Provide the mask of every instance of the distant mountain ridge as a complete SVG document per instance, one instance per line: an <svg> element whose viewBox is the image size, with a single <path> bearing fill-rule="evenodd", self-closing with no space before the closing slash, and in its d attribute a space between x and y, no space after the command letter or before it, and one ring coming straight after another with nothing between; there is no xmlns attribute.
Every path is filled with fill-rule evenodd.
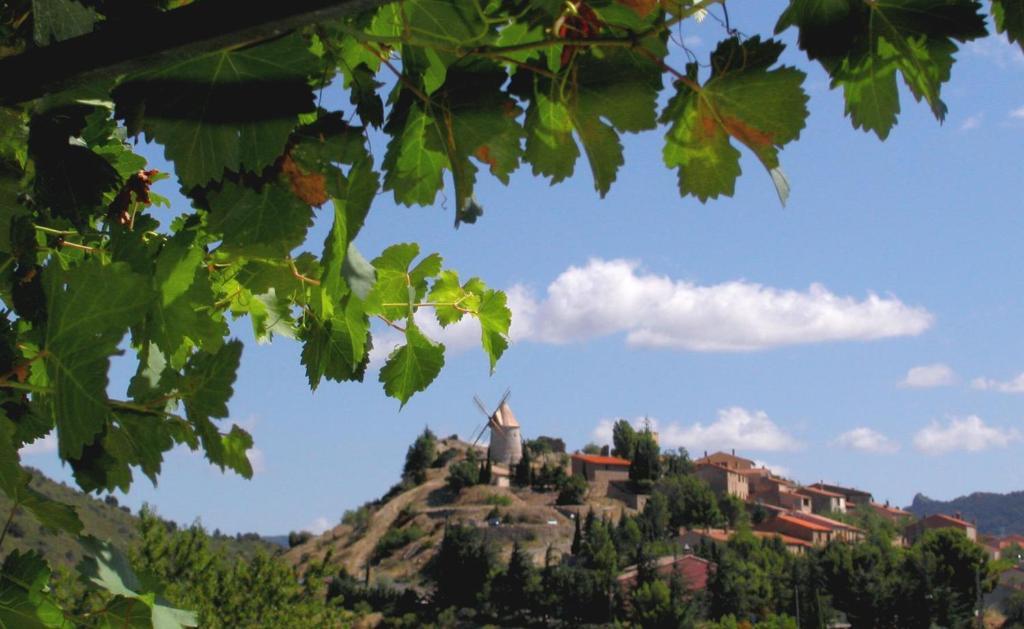
<svg viewBox="0 0 1024 629"><path fill-rule="evenodd" d="M1004 535L1013 533L1024 534L1024 490L1003 494L984 492L976 492L947 501L934 500L919 493L915 495L912 504L906 509L919 518L936 513L954 514L959 512L964 519L976 522L979 532L994 535Z"/></svg>

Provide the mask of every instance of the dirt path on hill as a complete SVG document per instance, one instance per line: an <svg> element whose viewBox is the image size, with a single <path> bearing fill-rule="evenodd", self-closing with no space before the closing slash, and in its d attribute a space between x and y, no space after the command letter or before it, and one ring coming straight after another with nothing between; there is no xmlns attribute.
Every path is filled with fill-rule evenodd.
<svg viewBox="0 0 1024 629"><path fill-rule="evenodd" d="M361 574L373 550L381 536L387 531L403 509L411 503L418 501L424 501L429 493L444 486L446 481L442 478L437 478L426 482L397 496L375 512L364 535L344 551L343 564L350 574Z"/></svg>

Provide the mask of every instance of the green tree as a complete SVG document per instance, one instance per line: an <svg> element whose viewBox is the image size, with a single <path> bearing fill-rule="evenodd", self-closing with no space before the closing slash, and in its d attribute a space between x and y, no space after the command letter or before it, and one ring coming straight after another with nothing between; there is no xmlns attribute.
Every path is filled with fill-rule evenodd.
<svg viewBox="0 0 1024 629"><path fill-rule="evenodd" d="M613 440L613 446L612 455L628 459L632 458L637 436L637 432L627 420L623 419L619 419L613 426L612 438Z"/></svg>
<svg viewBox="0 0 1024 629"><path fill-rule="evenodd" d="M636 438L633 447L633 453L629 469L629 479L642 491L648 492L661 475L660 449L651 431L646 429L636 434Z"/></svg>
<svg viewBox="0 0 1024 629"><path fill-rule="evenodd" d="M670 508L666 494L659 492L654 492L649 497L639 518L646 539L652 541L661 539L670 534L671 516Z"/></svg>
<svg viewBox="0 0 1024 629"><path fill-rule="evenodd" d="M529 449L524 447L520 461L516 464L513 481L516 486L523 487L530 487L533 483L533 478L532 457L530 454Z"/></svg>
<svg viewBox="0 0 1024 629"><path fill-rule="evenodd" d="M1003 609L1005 617L1005 622L1003 627L1007 629L1020 629L1024 628L1024 592L1017 591L1009 595L1003 604Z"/></svg>
<svg viewBox="0 0 1024 629"><path fill-rule="evenodd" d="M426 472L433 464L437 456L437 438L429 428L425 429L408 448L403 469L403 477L418 485L426 481Z"/></svg>
<svg viewBox="0 0 1024 629"><path fill-rule="evenodd" d="M687 527L706 527L718 525L724 519L719 507L719 503L713 491L706 482L693 475L672 475L662 478L654 487L653 494L664 494L670 515L669 524L672 528Z"/></svg>
<svg viewBox="0 0 1024 629"><path fill-rule="evenodd" d="M592 455L601 455L601 447L595 443L589 442L582 448L581 452L585 454Z"/></svg>
<svg viewBox="0 0 1024 629"><path fill-rule="evenodd" d="M902 581L906 589L901 595L907 614L923 625L927 622L950 627L963 625L973 618L979 600L988 582L988 562L981 548L960 531L953 529L928 530L908 551ZM927 612L927 617L922 617L923 612Z"/></svg>
<svg viewBox="0 0 1024 629"><path fill-rule="evenodd" d="M497 569L497 560L493 549L476 528L466 525L455 524L446 526L445 534L438 552L429 571L433 576L436 586L433 603L437 609L444 609L451 606L473 608L489 599L491 582Z"/></svg>
<svg viewBox="0 0 1024 629"><path fill-rule="evenodd" d="M534 565L531 556L515 541L506 571L495 579L493 594L498 608L507 616L515 616L519 617L530 614L538 605L541 592L541 582L540 573Z"/></svg>

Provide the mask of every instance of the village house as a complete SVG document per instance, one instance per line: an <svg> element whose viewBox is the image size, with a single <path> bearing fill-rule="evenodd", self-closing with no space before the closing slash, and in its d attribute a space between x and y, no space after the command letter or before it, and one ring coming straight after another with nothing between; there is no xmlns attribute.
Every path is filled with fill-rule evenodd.
<svg viewBox="0 0 1024 629"><path fill-rule="evenodd" d="M900 524L909 519L913 519L913 514L908 511L891 506L887 500L884 504L874 502L868 503L874 513L896 524Z"/></svg>
<svg viewBox="0 0 1024 629"><path fill-rule="evenodd" d="M610 482L619 481L628 481L630 461L618 457L583 454L578 453L571 455L571 475L582 477L590 483L590 489L593 496L603 496L607 495Z"/></svg>
<svg viewBox="0 0 1024 629"><path fill-rule="evenodd" d="M949 528L960 530L973 542L977 542L977 529L974 524L962 519L959 513L954 516L942 514L932 514L904 527L904 535L908 544L914 544L927 530Z"/></svg>
<svg viewBox="0 0 1024 629"><path fill-rule="evenodd" d="M796 491L811 498L812 512L821 514L840 513L846 513L846 498L842 494L813 486L805 486Z"/></svg>
<svg viewBox="0 0 1024 629"><path fill-rule="evenodd" d="M710 455L705 451L704 456L694 461L694 465L708 464L717 465L734 470L749 470L756 467L756 463L752 460L737 456L734 449L729 453L719 451Z"/></svg>
<svg viewBox="0 0 1024 629"><path fill-rule="evenodd" d="M822 526L829 528L832 532L833 539L850 542L859 542L864 539L865 533L862 529L844 522L813 513L791 512L792 517L807 521Z"/></svg>
<svg viewBox="0 0 1024 629"><path fill-rule="evenodd" d="M692 592L705 590L709 576L715 564L693 554L685 554L680 556L663 556L654 560L653 570L658 576L666 579L670 578L673 573L679 576L685 588ZM639 574L639 570L637 564L626 567L616 579L619 586L625 594L632 593L636 586Z"/></svg>
<svg viewBox="0 0 1024 629"><path fill-rule="evenodd" d="M749 490L747 501L752 503L773 506L795 511L812 512L811 497L797 493L797 486L792 482L775 476L768 470L763 467L740 472L747 478Z"/></svg>
<svg viewBox="0 0 1024 629"><path fill-rule="evenodd" d="M748 479L735 468L730 468L720 464L704 462L695 463L694 475L708 483L708 484L716 494L720 496L729 495L734 496L743 501L747 500L749 493Z"/></svg>
<svg viewBox="0 0 1024 629"><path fill-rule="evenodd" d="M845 507L846 511L852 511L859 506L864 505L870 505L873 501L873 497L871 493L866 491L822 482L818 482L810 485L809 487L827 491L842 495L845 499Z"/></svg>
<svg viewBox="0 0 1024 629"><path fill-rule="evenodd" d="M620 480L628 479L630 461L619 457L583 454L577 453L571 455L571 473L575 476L581 476L590 482L594 482L599 476L611 473L616 474L615 479Z"/></svg>
<svg viewBox="0 0 1024 629"><path fill-rule="evenodd" d="M754 526L755 530L760 531L780 534L802 540L814 546L822 546L828 543L833 537L833 531L830 527L803 519L784 513L780 513Z"/></svg>

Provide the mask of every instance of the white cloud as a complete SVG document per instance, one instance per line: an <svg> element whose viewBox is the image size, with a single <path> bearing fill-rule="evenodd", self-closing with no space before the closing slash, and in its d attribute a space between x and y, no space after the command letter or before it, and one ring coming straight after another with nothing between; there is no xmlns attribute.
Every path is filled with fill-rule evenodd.
<svg viewBox="0 0 1024 629"><path fill-rule="evenodd" d="M835 445L863 452L883 454L890 454L899 451L899 445L888 437L873 429L866 427L858 427L840 434L832 443Z"/></svg>
<svg viewBox="0 0 1024 629"><path fill-rule="evenodd" d="M979 377L972 380L971 387L978 390L989 390L1004 393L1024 393L1024 373L1020 373L1009 381L1001 381Z"/></svg>
<svg viewBox="0 0 1024 629"><path fill-rule="evenodd" d="M331 527L331 522L325 517L321 516L316 518L306 527L301 530L310 532L316 535L321 535Z"/></svg>
<svg viewBox="0 0 1024 629"><path fill-rule="evenodd" d="M56 451L58 446L56 432L52 430L50 433L22 447L18 452L21 456L42 454Z"/></svg>
<svg viewBox="0 0 1024 629"><path fill-rule="evenodd" d="M968 131L976 129L980 127L984 118L983 114L980 113L966 117L959 127L961 131Z"/></svg>
<svg viewBox="0 0 1024 629"><path fill-rule="evenodd" d="M1013 110L1009 114L1011 118L1020 119L1024 119L1024 106L1023 106Z"/></svg>
<svg viewBox="0 0 1024 629"><path fill-rule="evenodd" d="M901 381L900 386L906 388L932 388L953 385L957 379L953 371L948 365L940 363L918 366L909 369L905 378Z"/></svg>
<svg viewBox="0 0 1024 629"><path fill-rule="evenodd" d="M914 444L917 449L928 454L942 454L954 451L978 452L995 447L1005 447L1010 443L1021 439L1021 433L1014 429L1001 429L989 426L978 416L972 415L967 417L950 419L946 425L935 422L917 432L914 438Z"/></svg>
<svg viewBox="0 0 1024 629"><path fill-rule="evenodd" d="M686 425L676 422L664 425L656 419L636 419L631 422L638 428L646 421L650 421L652 430L659 432L659 443L663 449L685 447L695 459L704 450L733 449L748 451L782 451L799 449L801 444L776 424L762 411L749 411L740 407L731 407L719 410L715 421L707 424L697 423ZM605 419L599 422L593 433L594 440L602 444L610 444L612 440L612 428L615 420Z"/></svg>
<svg viewBox="0 0 1024 629"><path fill-rule="evenodd" d="M509 292L509 303L513 310L512 339L558 344L583 341L625 332L628 345L696 351L753 351L788 345L847 340L867 340L919 334L929 327L934 317L924 309L907 306L896 298L884 298L871 294L862 300L835 295L819 284L812 284L806 291L782 290L740 280L705 286L643 272L637 261L591 259L584 267L569 267L547 287L546 297L539 302L523 286L514 286Z"/></svg>
<svg viewBox="0 0 1024 629"><path fill-rule="evenodd" d="M261 449L253 447L246 452L246 454L252 468L254 474L259 474L266 471L266 466L265 455Z"/></svg>

